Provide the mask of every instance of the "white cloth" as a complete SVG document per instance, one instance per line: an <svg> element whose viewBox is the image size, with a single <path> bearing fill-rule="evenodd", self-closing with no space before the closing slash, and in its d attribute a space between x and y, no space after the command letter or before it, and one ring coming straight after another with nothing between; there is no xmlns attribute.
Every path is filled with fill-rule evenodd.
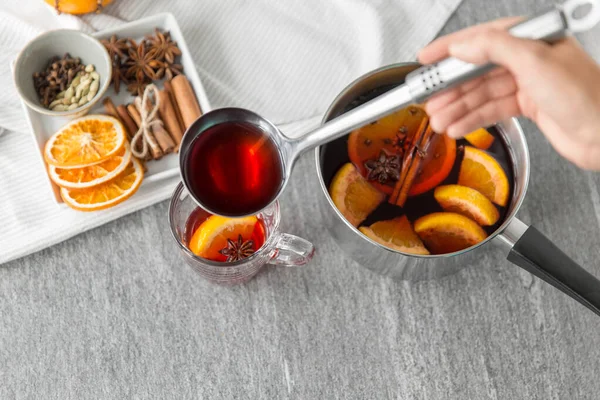
<svg viewBox="0 0 600 400"><path fill-rule="evenodd" d="M142 187L131 199L112 209L94 213L82 213L57 207L53 202L36 159L36 146L29 133L11 77L10 63L29 40L45 30L65 27L93 31L166 11L173 13L181 27L213 107L236 106L251 109L278 124L289 124L284 131L292 135L306 132L307 127L315 124L339 91L355 78L368 71L390 63L415 60L416 51L431 41L461 0L235 0L176 0L116 0L99 15L87 15L81 18L57 14L40 0L1 1L0 8L0 129L0 141L0 263L34 252L129 213L168 198L177 179Z"/></svg>

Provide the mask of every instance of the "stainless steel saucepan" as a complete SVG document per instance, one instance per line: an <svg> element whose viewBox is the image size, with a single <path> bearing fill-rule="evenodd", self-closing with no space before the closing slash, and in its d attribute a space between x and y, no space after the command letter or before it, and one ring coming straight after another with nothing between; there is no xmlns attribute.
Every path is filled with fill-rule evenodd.
<svg viewBox="0 0 600 400"><path fill-rule="evenodd" d="M514 174L513 195L503 224L484 241L475 246L460 252L442 255L420 256L403 253L389 249L368 238L344 218L332 201L328 192L329 181L335 172L332 166L325 162L325 145L315 149L315 159L317 172L322 191L320 210L323 222L339 246L355 261L374 272L398 279L415 281L436 278L454 273L467 264L474 264L482 257L481 252L489 251L491 244L506 252L508 260L559 289L600 315L600 281L593 276L571 259L535 228L520 221L516 216L526 194L530 172L530 163L527 143L521 127L515 118L497 124L497 129L507 144ZM325 115L323 122L333 119L356 105L371 92L403 84L407 75L420 66L414 63L407 63L388 66L366 74L349 85L335 100Z"/></svg>

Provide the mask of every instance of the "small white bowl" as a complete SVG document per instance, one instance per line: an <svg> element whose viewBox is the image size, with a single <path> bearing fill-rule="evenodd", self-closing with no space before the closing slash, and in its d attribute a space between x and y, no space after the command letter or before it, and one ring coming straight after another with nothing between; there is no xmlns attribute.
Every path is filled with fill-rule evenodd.
<svg viewBox="0 0 600 400"><path fill-rule="evenodd" d="M85 115L104 94L110 85L112 73L112 64L108 53L100 41L80 31L63 29L46 32L35 38L26 45L19 54L14 65L14 81L19 94L27 106L39 113L47 115L73 118ZM57 56L62 58L65 53L69 53L73 57L79 57L84 65L93 64L100 77L100 86L97 94L91 101L75 109L66 111L53 111L43 106L34 87L33 78L34 73L43 71L52 57Z"/></svg>

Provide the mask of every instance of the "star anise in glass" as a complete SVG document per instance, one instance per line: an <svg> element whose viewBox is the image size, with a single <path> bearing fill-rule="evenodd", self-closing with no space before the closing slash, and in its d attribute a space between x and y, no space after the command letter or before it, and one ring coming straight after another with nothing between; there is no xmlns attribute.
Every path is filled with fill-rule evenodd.
<svg viewBox="0 0 600 400"><path fill-rule="evenodd" d="M367 180L377 180L379 183L384 184L391 180L396 181L400 179L400 159L398 155L389 156L383 151L381 151L378 158L366 161L364 165L368 172Z"/></svg>
<svg viewBox="0 0 600 400"><path fill-rule="evenodd" d="M254 244L253 240L244 241L242 235L240 234L236 242L232 241L231 239L227 239L227 246L218 252L227 257L226 262L232 262L240 260L248 257L256 251L253 248Z"/></svg>
<svg viewBox="0 0 600 400"><path fill-rule="evenodd" d="M127 55L129 47L129 41L125 38L118 39L116 35L112 35L109 40L105 39L101 40L101 42L104 46L108 52L112 60L116 55L121 59Z"/></svg>
<svg viewBox="0 0 600 400"><path fill-rule="evenodd" d="M172 41L169 32L161 32L157 29L155 29L155 35L147 37L148 46L150 50L158 60L166 60L168 63L173 64L176 57L182 54L180 49L178 47L176 42Z"/></svg>
<svg viewBox="0 0 600 400"><path fill-rule="evenodd" d="M135 41L131 40L132 46L129 50L129 57L126 63L129 68L126 73L127 78L130 80L135 80L140 82L144 81L146 77L152 80L157 80L154 70L159 66L159 62L151 51L148 51L144 42L142 41L138 46Z"/></svg>

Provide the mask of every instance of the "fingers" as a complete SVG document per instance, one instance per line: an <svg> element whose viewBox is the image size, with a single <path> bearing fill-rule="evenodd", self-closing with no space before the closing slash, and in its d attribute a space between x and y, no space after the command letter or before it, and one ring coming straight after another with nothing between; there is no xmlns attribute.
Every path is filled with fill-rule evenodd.
<svg viewBox="0 0 600 400"><path fill-rule="evenodd" d="M429 64L440 60L449 56L448 47L453 43L465 40L485 30L488 30L492 28L502 30L511 26L522 20L522 17L511 17L501 19L471 27L440 38L434 41L420 51L418 55L419 62L423 64Z"/></svg>
<svg viewBox="0 0 600 400"><path fill-rule="evenodd" d="M446 131L447 135L453 138L459 138L481 127L490 126L498 121L519 115L519 107L516 96L512 95L492 100L477 108L450 125Z"/></svg>
<svg viewBox="0 0 600 400"><path fill-rule="evenodd" d="M426 110L429 115L433 115L439 110L460 98L460 97L482 85L485 81L506 73L506 69L502 68L497 68L484 76L466 82L453 89L448 90L437 95L426 102Z"/></svg>
<svg viewBox="0 0 600 400"><path fill-rule="evenodd" d="M445 106L433 112L427 108L426 110L431 117L431 125L435 132L442 132L446 131L448 127L492 100L503 98L516 93L517 87L515 80L507 71L504 74L498 75L483 81L477 86L459 97Z"/></svg>

